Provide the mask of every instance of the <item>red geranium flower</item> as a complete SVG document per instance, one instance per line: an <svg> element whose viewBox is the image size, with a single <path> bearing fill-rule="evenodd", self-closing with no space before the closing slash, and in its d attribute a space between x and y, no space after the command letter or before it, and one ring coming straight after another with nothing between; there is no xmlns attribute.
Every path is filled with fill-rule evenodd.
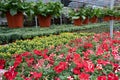
<svg viewBox="0 0 120 80"><path fill-rule="evenodd" d="M84 43L84 48L92 48L93 47L92 43Z"/></svg>
<svg viewBox="0 0 120 80"><path fill-rule="evenodd" d="M85 73L81 73L79 76L79 79L82 80L90 80L89 77L90 79L90 75Z"/></svg>
<svg viewBox="0 0 120 80"><path fill-rule="evenodd" d="M87 60L86 61L85 60L83 64L84 66L84 70L87 72L94 72L94 64L91 62L93 61Z"/></svg>
<svg viewBox="0 0 120 80"><path fill-rule="evenodd" d="M33 50L34 54L41 56L42 56L42 51L40 50Z"/></svg>
<svg viewBox="0 0 120 80"><path fill-rule="evenodd" d="M80 68L76 67L74 68L73 69L73 73L76 74L80 74Z"/></svg>
<svg viewBox="0 0 120 80"><path fill-rule="evenodd" d="M112 73L111 73L109 74L108 75L108 80L119 80L119 78L116 74Z"/></svg>
<svg viewBox="0 0 120 80"><path fill-rule="evenodd" d="M41 73L35 72L30 72L30 75L31 73L34 79L38 79L42 77L42 73L40 72Z"/></svg>
<svg viewBox="0 0 120 80"><path fill-rule="evenodd" d="M17 75L17 72L15 72L14 67L11 67L8 71L4 73L4 75L7 79L8 80L14 80Z"/></svg>
<svg viewBox="0 0 120 80"><path fill-rule="evenodd" d="M14 64L14 68L16 68L22 61L22 56L18 55L15 60Z"/></svg>
<svg viewBox="0 0 120 80"><path fill-rule="evenodd" d="M107 80L106 76L99 76L98 75L97 80Z"/></svg>
<svg viewBox="0 0 120 80"><path fill-rule="evenodd" d="M55 73L59 73L66 69L67 69L68 64L65 62L60 62L56 67L55 65L54 70L57 72Z"/></svg>
<svg viewBox="0 0 120 80"><path fill-rule="evenodd" d="M3 69L6 61L4 59L0 59L0 69Z"/></svg>

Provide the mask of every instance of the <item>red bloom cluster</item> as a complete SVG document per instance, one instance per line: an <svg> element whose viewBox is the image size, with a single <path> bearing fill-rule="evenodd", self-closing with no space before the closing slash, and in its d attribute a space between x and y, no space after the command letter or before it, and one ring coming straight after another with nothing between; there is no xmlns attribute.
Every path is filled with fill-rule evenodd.
<svg viewBox="0 0 120 80"><path fill-rule="evenodd" d="M86 38L82 39L83 38L78 38L74 40L70 41L71 42L65 45L60 45L55 48L50 48L50 50L46 49L42 50L33 50L33 52L25 52L19 55L14 55L14 59L10 60L13 61L14 60L13 66L10 65L9 70L3 75L5 76L7 80L13 80L18 77L16 76L18 75L25 80L40 80L38 79L45 80L92 80L94 76L96 79L97 80L119 80L119 76L117 75L120 71L120 67L119 63L120 59L120 49L119 51L120 45L120 32L116 32L115 35L114 39L112 39L110 38L108 33L96 34L94 36L90 36ZM7 66L5 66L5 60L1 59L0 62L0 69L2 69Z"/></svg>
<svg viewBox="0 0 120 80"><path fill-rule="evenodd" d="M55 65L54 70L57 72L55 73L60 73L64 70L67 69L68 65L66 62L60 62L56 67Z"/></svg>

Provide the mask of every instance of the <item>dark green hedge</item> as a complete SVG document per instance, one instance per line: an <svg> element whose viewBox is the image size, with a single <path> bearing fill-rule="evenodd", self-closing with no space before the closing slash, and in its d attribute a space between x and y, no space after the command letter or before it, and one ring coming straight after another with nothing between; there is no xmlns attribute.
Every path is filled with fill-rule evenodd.
<svg viewBox="0 0 120 80"><path fill-rule="evenodd" d="M18 40L31 39L36 36L48 36L52 34L59 34L63 32L71 32L82 31L90 29L95 29L96 27L96 29L100 27L103 27L101 28L106 27L110 25L107 23L96 23L98 24L94 24L84 25L79 27L71 25L54 25L49 28L39 28L41 27L35 28L36 27L30 28L26 28L12 29L0 27L0 44L4 44L12 42ZM116 26L120 25L120 24L115 24Z"/></svg>

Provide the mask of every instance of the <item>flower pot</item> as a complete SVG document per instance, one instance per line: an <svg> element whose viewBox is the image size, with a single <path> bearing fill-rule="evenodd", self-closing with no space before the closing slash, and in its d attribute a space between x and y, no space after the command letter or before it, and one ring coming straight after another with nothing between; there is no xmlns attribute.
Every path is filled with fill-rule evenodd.
<svg viewBox="0 0 120 80"><path fill-rule="evenodd" d="M39 26L42 27L50 27L51 23L51 16L44 16L38 15Z"/></svg>
<svg viewBox="0 0 120 80"><path fill-rule="evenodd" d="M89 18L86 18L83 22L83 24L88 24L89 22Z"/></svg>
<svg viewBox="0 0 120 80"><path fill-rule="evenodd" d="M113 16L109 16L110 18L110 20L114 20L115 18Z"/></svg>
<svg viewBox="0 0 120 80"><path fill-rule="evenodd" d="M74 19L74 25L77 26L81 26L82 24L82 19L80 18L78 19Z"/></svg>
<svg viewBox="0 0 120 80"><path fill-rule="evenodd" d="M8 12L7 11L6 16L8 24L8 27L11 28L19 28L23 27L23 16L24 18L23 13L19 12L15 15L13 16Z"/></svg>
<svg viewBox="0 0 120 80"><path fill-rule="evenodd" d="M104 16L103 20L105 21L109 21L110 20L110 16Z"/></svg>
<svg viewBox="0 0 120 80"><path fill-rule="evenodd" d="M98 19L95 15L94 18L93 16L90 20L91 23L97 23Z"/></svg>

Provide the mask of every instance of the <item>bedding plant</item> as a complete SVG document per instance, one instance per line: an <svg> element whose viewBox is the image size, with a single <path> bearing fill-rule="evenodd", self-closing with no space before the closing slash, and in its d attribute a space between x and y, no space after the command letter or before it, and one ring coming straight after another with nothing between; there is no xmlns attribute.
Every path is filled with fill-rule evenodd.
<svg viewBox="0 0 120 80"><path fill-rule="evenodd" d="M48 48L41 50L36 50L36 49L31 52L25 52L21 54L14 54L9 60L1 59L0 60L0 68L2 69L9 70L3 74L3 80L119 80L120 76L120 51L120 32L115 32L114 38L112 40L109 36L109 33L107 33L95 34L94 36L90 36L83 38L77 38L71 41L65 45L58 45L57 47L53 46L51 46Z"/></svg>

